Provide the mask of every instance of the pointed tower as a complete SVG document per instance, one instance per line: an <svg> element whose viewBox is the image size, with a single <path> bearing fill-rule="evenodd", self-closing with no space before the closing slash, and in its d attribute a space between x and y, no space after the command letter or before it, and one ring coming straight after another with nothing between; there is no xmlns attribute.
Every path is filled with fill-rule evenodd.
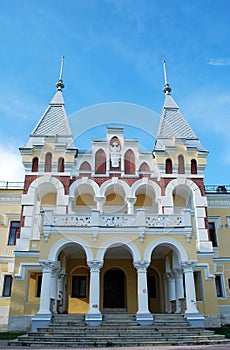
<svg viewBox="0 0 230 350"><path fill-rule="evenodd" d="M170 94L172 90L167 80L166 69L166 65L164 60L163 64L164 70L164 77L165 83L163 91L165 94L165 99L160 122L153 152L156 158L157 164L162 175L167 174L175 175L178 174L185 174L189 177L195 175L203 178L204 171L206 164L206 158L208 153L202 145L199 139L195 134L183 116L178 106Z"/></svg>
<svg viewBox="0 0 230 350"><path fill-rule="evenodd" d="M64 99L62 93L64 86L62 78L64 61L64 56L62 58L59 80L56 84L57 90L50 102L47 108L32 132L25 146L20 149L23 159L23 163L26 170L26 175L42 175L42 173L47 172L63 176L70 175L71 170L74 163L74 160L77 150L74 146L73 138L67 116L65 109Z"/></svg>

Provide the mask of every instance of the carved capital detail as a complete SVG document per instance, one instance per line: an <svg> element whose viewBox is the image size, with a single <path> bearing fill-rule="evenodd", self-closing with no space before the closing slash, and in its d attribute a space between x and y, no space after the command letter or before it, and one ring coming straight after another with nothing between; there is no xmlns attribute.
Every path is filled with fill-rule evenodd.
<svg viewBox="0 0 230 350"><path fill-rule="evenodd" d="M91 260L93 261L87 261L87 265L89 266L91 272L99 272L102 266L103 266L103 262L101 261L95 260Z"/></svg>
<svg viewBox="0 0 230 350"><path fill-rule="evenodd" d="M149 262L145 261L141 260L143 261L138 261L133 263L134 266L137 270L137 272L146 272L147 269L149 265Z"/></svg>
<svg viewBox="0 0 230 350"><path fill-rule="evenodd" d="M41 260L39 262L40 266L41 264L42 270L45 273L50 272L50 273L54 272L52 273L57 273L60 269L60 261Z"/></svg>
<svg viewBox="0 0 230 350"><path fill-rule="evenodd" d="M179 263L184 272L193 272L194 268L196 267L197 263L196 261L182 261Z"/></svg>

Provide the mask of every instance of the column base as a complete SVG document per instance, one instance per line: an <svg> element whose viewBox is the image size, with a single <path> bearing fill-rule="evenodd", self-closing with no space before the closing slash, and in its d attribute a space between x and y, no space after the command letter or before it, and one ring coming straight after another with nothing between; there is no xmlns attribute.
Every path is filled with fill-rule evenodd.
<svg viewBox="0 0 230 350"><path fill-rule="evenodd" d="M35 314L32 318L32 331L37 331L38 328L48 327L50 324L52 318L52 314L50 313L46 314Z"/></svg>
<svg viewBox="0 0 230 350"><path fill-rule="evenodd" d="M189 323L191 327L200 327L204 328L205 326L205 317L200 313L185 313L184 316L185 318Z"/></svg>
<svg viewBox="0 0 230 350"><path fill-rule="evenodd" d="M152 314L150 313L137 313L136 316L136 322L140 325L146 326L151 325L153 324L154 318Z"/></svg>
<svg viewBox="0 0 230 350"><path fill-rule="evenodd" d="M100 326L102 323L102 315L99 311L98 313L89 313L85 315L85 321L86 325L91 326Z"/></svg>

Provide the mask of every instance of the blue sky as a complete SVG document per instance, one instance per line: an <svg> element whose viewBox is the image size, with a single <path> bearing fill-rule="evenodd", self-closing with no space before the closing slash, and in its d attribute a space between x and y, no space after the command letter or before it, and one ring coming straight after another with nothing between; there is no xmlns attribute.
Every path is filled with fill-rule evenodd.
<svg viewBox="0 0 230 350"><path fill-rule="evenodd" d="M68 115L73 116L77 111L92 105L111 102L123 102L139 105L151 110L160 115L164 99L162 60L166 58L168 79L173 90L172 95L179 106L184 116L209 153L205 184L230 184L230 178L230 96L229 87L230 65L229 24L230 2L225 0L195 0L191 1L173 0L42 0L12 0L1 2L0 20L1 24L1 47L0 64L1 70L0 127L0 180L15 180L22 177L18 148L24 145L29 135L46 108L55 91L55 84L59 77L60 61L61 55L66 56L63 77L65 85L63 92ZM154 132L154 123L148 125L150 135ZM97 116L99 125L101 119Z"/></svg>

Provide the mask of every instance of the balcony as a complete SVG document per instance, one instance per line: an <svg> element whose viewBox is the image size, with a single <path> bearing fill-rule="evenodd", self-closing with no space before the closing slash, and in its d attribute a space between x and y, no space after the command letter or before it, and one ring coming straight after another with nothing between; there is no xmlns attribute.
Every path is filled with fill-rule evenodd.
<svg viewBox="0 0 230 350"><path fill-rule="evenodd" d="M147 214L144 209L138 209L135 214L101 214L98 210L94 210L89 214L84 215L80 214L65 215L57 214L50 210L43 211L43 231L45 240L47 241L50 234L71 234L86 233L94 233L94 229L98 234L117 233L115 234L124 233L138 233L142 241L145 234L181 234L186 235L187 241L190 241L192 232L191 217L191 213L189 209L184 209L181 214L163 215L165 214Z"/></svg>

